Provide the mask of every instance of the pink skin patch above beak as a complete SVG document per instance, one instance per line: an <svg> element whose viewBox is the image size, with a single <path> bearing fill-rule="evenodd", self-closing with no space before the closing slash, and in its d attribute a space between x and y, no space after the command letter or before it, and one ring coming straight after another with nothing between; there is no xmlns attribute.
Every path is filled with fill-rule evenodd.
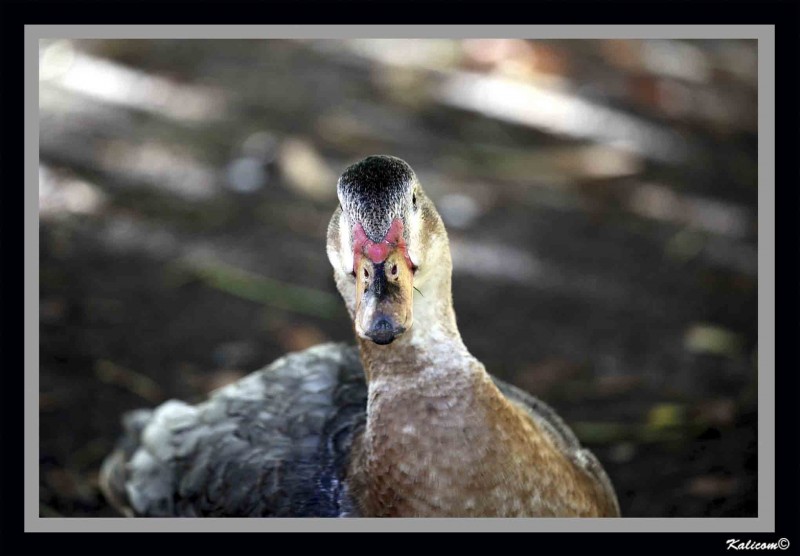
<svg viewBox="0 0 800 556"><path fill-rule="evenodd" d="M374 242L367 237L360 223L356 223L353 229L353 237L354 261L360 256L365 256L370 259L373 263L377 264L385 261L391 251L396 248L401 250L407 263L412 270L416 269L407 252L406 244L403 235L403 231L404 227L401 219L397 218L393 221L385 237L379 242Z"/></svg>

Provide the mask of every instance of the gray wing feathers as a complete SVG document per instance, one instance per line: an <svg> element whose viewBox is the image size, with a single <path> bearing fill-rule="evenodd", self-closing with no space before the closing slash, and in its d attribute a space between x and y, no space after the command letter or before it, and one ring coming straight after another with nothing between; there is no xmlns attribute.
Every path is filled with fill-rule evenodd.
<svg viewBox="0 0 800 556"><path fill-rule="evenodd" d="M193 406L173 399L152 410L128 412L123 421L125 432L116 449L106 460L101 471L101 486L110 503L127 515L154 516L245 516L356 515L344 481L351 440L365 420L366 387L356 347L342 344L325 344L287 356L235 383L214 392L206 402ZM603 468L591 452L582 447L571 430L546 403L498 379L492 379L504 395L523 407L577 466L592 477L618 512L617 497Z"/></svg>
<svg viewBox="0 0 800 556"><path fill-rule="evenodd" d="M361 368L355 349L338 344L324 344L302 352L287 355L266 368L213 393L207 401L194 407L172 399L150 412L134 412L125 417L125 435L118 448L105 463L101 474L104 491L119 510L141 516L290 515L302 513L314 494L318 471L317 458L324 426L337 411L332 402L342 369Z"/></svg>

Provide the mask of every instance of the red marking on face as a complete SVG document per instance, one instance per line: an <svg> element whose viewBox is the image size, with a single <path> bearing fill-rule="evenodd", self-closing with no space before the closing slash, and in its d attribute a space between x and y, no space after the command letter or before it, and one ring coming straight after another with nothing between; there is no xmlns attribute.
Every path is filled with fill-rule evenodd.
<svg viewBox="0 0 800 556"><path fill-rule="evenodd" d="M353 238L354 260L357 260L359 256L366 256L375 264L383 262L394 249L400 249L410 269L415 269L415 265L411 261L407 251L407 247L403 235L403 221L395 217L385 237L380 242L374 242L368 238L360 223L356 223L353 229Z"/></svg>

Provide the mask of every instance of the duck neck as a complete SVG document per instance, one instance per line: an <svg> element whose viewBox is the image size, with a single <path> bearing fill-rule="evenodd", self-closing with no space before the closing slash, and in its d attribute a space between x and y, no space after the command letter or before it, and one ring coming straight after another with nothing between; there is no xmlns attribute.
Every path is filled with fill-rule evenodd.
<svg viewBox="0 0 800 556"><path fill-rule="evenodd" d="M387 345L379 345L367 340L357 339L368 383L372 386L376 380L391 379L419 381L430 374L429 370L436 369L438 374L459 371L467 360L474 361L464 345L457 326L452 300L450 272L452 267L448 256L434 275L426 277L414 293L413 324L406 333Z"/></svg>
<svg viewBox="0 0 800 556"><path fill-rule="evenodd" d="M354 469L358 479L359 502L364 515L383 516L491 515L508 497L497 482L497 477L510 477L513 483L517 474L514 451L503 443L498 449L499 423L515 419L508 412L483 366L469 354L459 335L452 306L449 273L436 281L425 284L415 298L413 325L404 335L385 347L359 339L359 345L368 383L367 419ZM477 493L490 493L483 502Z"/></svg>
<svg viewBox="0 0 800 556"><path fill-rule="evenodd" d="M354 486L364 516L443 516L517 515L514 508L505 508L506 501L520 498L508 492L502 482L519 483L531 465L517 439L526 437L521 418L499 392L482 365L468 352L460 337L452 304L449 256L445 256L435 275L420 276L414 302L414 322L407 332L388 345L382 346L363 340L358 341L368 385L367 417L366 424L352 467ZM509 442L498 442L497 438L509 438Z"/></svg>

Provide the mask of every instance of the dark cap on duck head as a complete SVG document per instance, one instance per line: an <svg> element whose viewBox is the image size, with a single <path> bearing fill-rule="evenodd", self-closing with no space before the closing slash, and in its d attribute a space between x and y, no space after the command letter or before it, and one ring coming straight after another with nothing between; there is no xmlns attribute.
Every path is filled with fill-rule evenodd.
<svg viewBox="0 0 800 556"><path fill-rule="evenodd" d="M365 233L372 241L379 242L386 236L395 218L406 218L404 212L408 206L416 176L411 167L404 161L398 158L386 155L374 155L366 158L346 168L339 180L337 188L338 196L344 210L362 226Z"/></svg>
<svg viewBox="0 0 800 556"><path fill-rule="evenodd" d="M415 174L409 165L399 158L383 155L368 157L346 168L338 182L337 193L344 213L349 219L350 246L353 250L353 276L355 280L355 310L353 319L358 336L379 345L390 344L412 325L413 277L416 267L410 258L407 247L409 218L414 202Z"/></svg>

